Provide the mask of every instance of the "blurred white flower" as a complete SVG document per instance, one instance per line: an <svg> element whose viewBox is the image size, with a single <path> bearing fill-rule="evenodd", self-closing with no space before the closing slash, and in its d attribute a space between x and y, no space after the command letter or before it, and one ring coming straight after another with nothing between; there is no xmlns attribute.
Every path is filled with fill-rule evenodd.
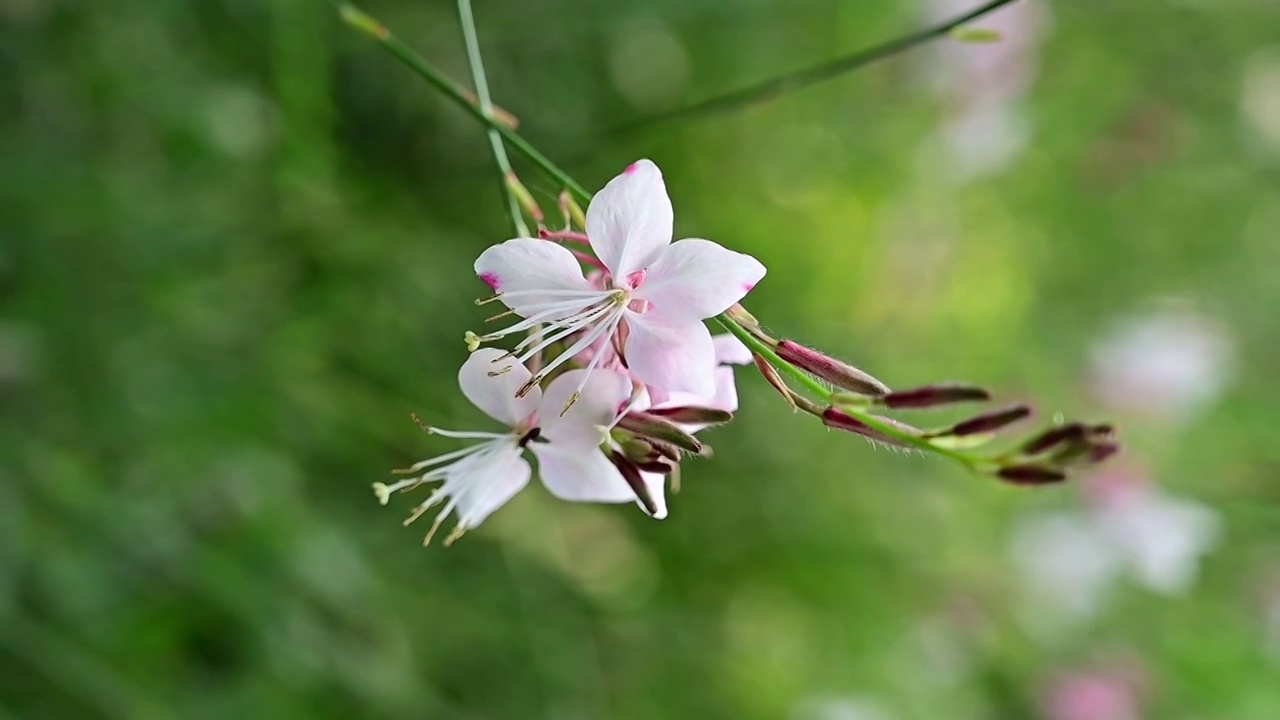
<svg viewBox="0 0 1280 720"><path fill-rule="evenodd" d="M1030 517L1016 527L1010 544L1014 562L1034 598L1036 607L1052 606L1069 619L1086 619L1096 614L1115 580L1128 575L1151 591L1172 597L1187 592L1195 580L1200 558L1218 542L1221 521L1212 509L1193 501L1170 496L1131 469L1120 468L1093 479L1093 491L1083 511L1063 511Z"/></svg>
<svg viewBox="0 0 1280 720"><path fill-rule="evenodd" d="M817 695L804 698L789 715L794 720L889 720L893 717L878 703L865 697L846 695Z"/></svg>
<svg viewBox="0 0 1280 720"><path fill-rule="evenodd" d="M1244 66L1240 102L1242 115L1249 129L1270 149L1280 152L1280 49L1272 47L1250 55Z"/></svg>
<svg viewBox="0 0 1280 720"><path fill-rule="evenodd" d="M1142 413L1170 420L1187 419L1193 413L1214 401L1231 381L1234 370L1235 348L1230 334L1215 321L1189 311L1163 310L1122 320L1097 342L1092 352L1090 382L1092 392L1113 410Z"/></svg>
<svg viewBox="0 0 1280 720"><path fill-rule="evenodd" d="M941 42L936 46L927 75L936 85L938 94L952 107L949 116L942 122L934 141L951 156L952 168L957 180L964 181L1002 171L1023 151L1031 137L1031 126L1022 110L1023 99L1033 83L1038 67L1038 53L1049 26L1049 9L1046 0L1027 0L1009 5L983 17L973 26L998 32L1001 40L990 43ZM926 0L927 14L934 20L947 19L972 8L972 3L962 0ZM936 167L934 143L926 145L927 167Z"/></svg>

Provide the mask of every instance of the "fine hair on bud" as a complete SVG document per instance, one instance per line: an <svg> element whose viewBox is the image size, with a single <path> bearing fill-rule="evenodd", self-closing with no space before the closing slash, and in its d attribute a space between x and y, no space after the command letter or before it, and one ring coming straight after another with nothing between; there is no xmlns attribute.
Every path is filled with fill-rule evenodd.
<svg viewBox="0 0 1280 720"><path fill-rule="evenodd" d="M862 395L880 397L890 392L889 387L868 373L832 357L789 340L781 340L774 349L783 360L813 376L825 381L838 388Z"/></svg>
<svg viewBox="0 0 1280 720"><path fill-rule="evenodd" d="M899 447L908 448L913 447L879 431L861 421L834 407L828 407L823 411L821 416L824 424L828 427L856 434L871 440ZM876 420L886 423L907 434L920 435L920 430L911 426L889 418L877 417Z"/></svg>

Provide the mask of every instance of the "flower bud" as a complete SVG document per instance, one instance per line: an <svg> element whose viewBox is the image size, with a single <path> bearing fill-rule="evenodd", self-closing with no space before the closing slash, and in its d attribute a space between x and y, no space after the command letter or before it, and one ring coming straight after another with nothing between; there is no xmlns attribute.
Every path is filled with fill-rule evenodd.
<svg viewBox="0 0 1280 720"><path fill-rule="evenodd" d="M839 388L864 395L881 396L890 392L888 386L865 372L834 358L789 340L781 340L774 349L782 359L806 372Z"/></svg>
<svg viewBox="0 0 1280 720"><path fill-rule="evenodd" d="M624 480L633 491L641 504L650 515L657 515L657 506L644 483L638 467L620 453L616 451L610 451L609 460L616 466Z"/></svg>
<svg viewBox="0 0 1280 720"><path fill-rule="evenodd" d="M797 396L784 381L773 366L761 355L753 353L753 360L756 368L766 380L787 402L793 410L797 408Z"/></svg>
<svg viewBox="0 0 1280 720"><path fill-rule="evenodd" d="M505 172L504 177L507 188L520 206L535 222L541 224L544 219L542 210L532 195L522 183L514 172Z"/></svg>
<svg viewBox="0 0 1280 720"><path fill-rule="evenodd" d="M1031 464L1003 466L997 473L1000 478L1016 485L1027 485L1032 486L1050 484L1061 482L1066 479L1066 475L1059 470L1044 466Z"/></svg>
<svg viewBox="0 0 1280 720"><path fill-rule="evenodd" d="M1083 443L1088 429L1081 423L1075 422L1049 429L1034 437L1023 445L1020 452L1025 455L1037 455L1056 448L1061 445Z"/></svg>
<svg viewBox="0 0 1280 720"><path fill-rule="evenodd" d="M560 193L558 201L561 210L565 216L567 222L572 226L582 228L586 227L585 215L582 209L566 189Z"/></svg>
<svg viewBox="0 0 1280 720"><path fill-rule="evenodd" d="M693 436L666 419L646 412L632 411L625 414L617 423L617 427L626 430L652 442L670 445L694 454L702 454L704 450L703 444Z"/></svg>
<svg viewBox="0 0 1280 720"><path fill-rule="evenodd" d="M1031 408L1025 405L1015 405L985 413L959 423L937 435L965 436L989 433L994 433L1014 423L1029 417L1032 413Z"/></svg>
<svg viewBox="0 0 1280 720"><path fill-rule="evenodd" d="M894 409L911 408L926 408L968 401L985 401L990 399L989 392L979 387L952 383L941 383L912 389L891 392L879 399L886 406Z"/></svg>
<svg viewBox="0 0 1280 720"><path fill-rule="evenodd" d="M681 407L650 409L649 413L675 423L694 425L715 425L727 423L732 420L734 416L732 412L711 408L691 406Z"/></svg>
<svg viewBox="0 0 1280 720"><path fill-rule="evenodd" d="M859 420L834 407L828 407L823 411L822 416L823 421L826 426L859 435L872 440L901 447L911 447L897 439L884 434ZM919 436L920 430L895 420L877 416L877 420L893 426L905 433Z"/></svg>

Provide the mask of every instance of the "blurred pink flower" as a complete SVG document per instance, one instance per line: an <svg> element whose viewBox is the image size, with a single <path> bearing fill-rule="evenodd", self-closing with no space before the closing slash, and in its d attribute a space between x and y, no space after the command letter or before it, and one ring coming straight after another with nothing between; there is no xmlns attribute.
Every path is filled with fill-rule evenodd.
<svg viewBox="0 0 1280 720"><path fill-rule="evenodd" d="M1144 692L1140 675L1124 668L1081 670L1064 672L1051 679L1040 698L1041 711L1046 720L1139 720Z"/></svg>

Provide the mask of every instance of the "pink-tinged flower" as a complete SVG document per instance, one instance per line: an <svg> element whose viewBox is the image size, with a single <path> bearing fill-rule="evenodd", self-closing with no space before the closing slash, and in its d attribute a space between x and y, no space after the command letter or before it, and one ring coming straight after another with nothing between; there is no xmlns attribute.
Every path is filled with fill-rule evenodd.
<svg viewBox="0 0 1280 720"><path fill-rule="evenodd" d="M542 326L541 334L521 341L512 351L521 363L556 342L570 341L569 347L516 392L524 395L544 377L600 339L618 335L628 369L643 383L669 391L711 396L715 390L713 340L702 320L719 314L741 299L766 273L758 260L703 239L685 239L672 243L673 212L660 171L650 160L639 160L607 184L592 200L585 215L588 241L608 275L594 287L585 277L574 253L554 243L532 238L517 238L487 249L475 263L475 271L503 303L525 320L497 332L469 338L473 345ZM596 353L586 365L586 379L606 353ZM575 402L577 393L569 395L568 404Z"/></svg>
<svg viewBox="0 0 1280 720"><path fill-rule="evenodd" d="M528 382L532 374L521 364L512 364L502 371L493 371L494 363L504 355L502 350L487 348L474 352L459 371L458 380L462 392L476 407L505 426L505 432L459 432L428 428L429 432L445 437L478 440L474 445L419 462L404 471L417 474L390 485L375 482L374 489L382 505L387 503L392 493L408 491L428 482L441 482L434 492L411 512L407 525L435 506L443 505L423 543L428 543L445 518L453 512L458 520L445 544L478 525L527 485L532 471L523 454L527 448L537 457L541 481L554 496L571 501L618 503L636 500L636 494L601 450L607 432L631 394L631 381L622 374L604 370L587 379L584 370L572 370L556 378L544 393L537 387L519 397L515 390ZM577 411L562 418L560 411L571 394L580 394Z"/></svg>

